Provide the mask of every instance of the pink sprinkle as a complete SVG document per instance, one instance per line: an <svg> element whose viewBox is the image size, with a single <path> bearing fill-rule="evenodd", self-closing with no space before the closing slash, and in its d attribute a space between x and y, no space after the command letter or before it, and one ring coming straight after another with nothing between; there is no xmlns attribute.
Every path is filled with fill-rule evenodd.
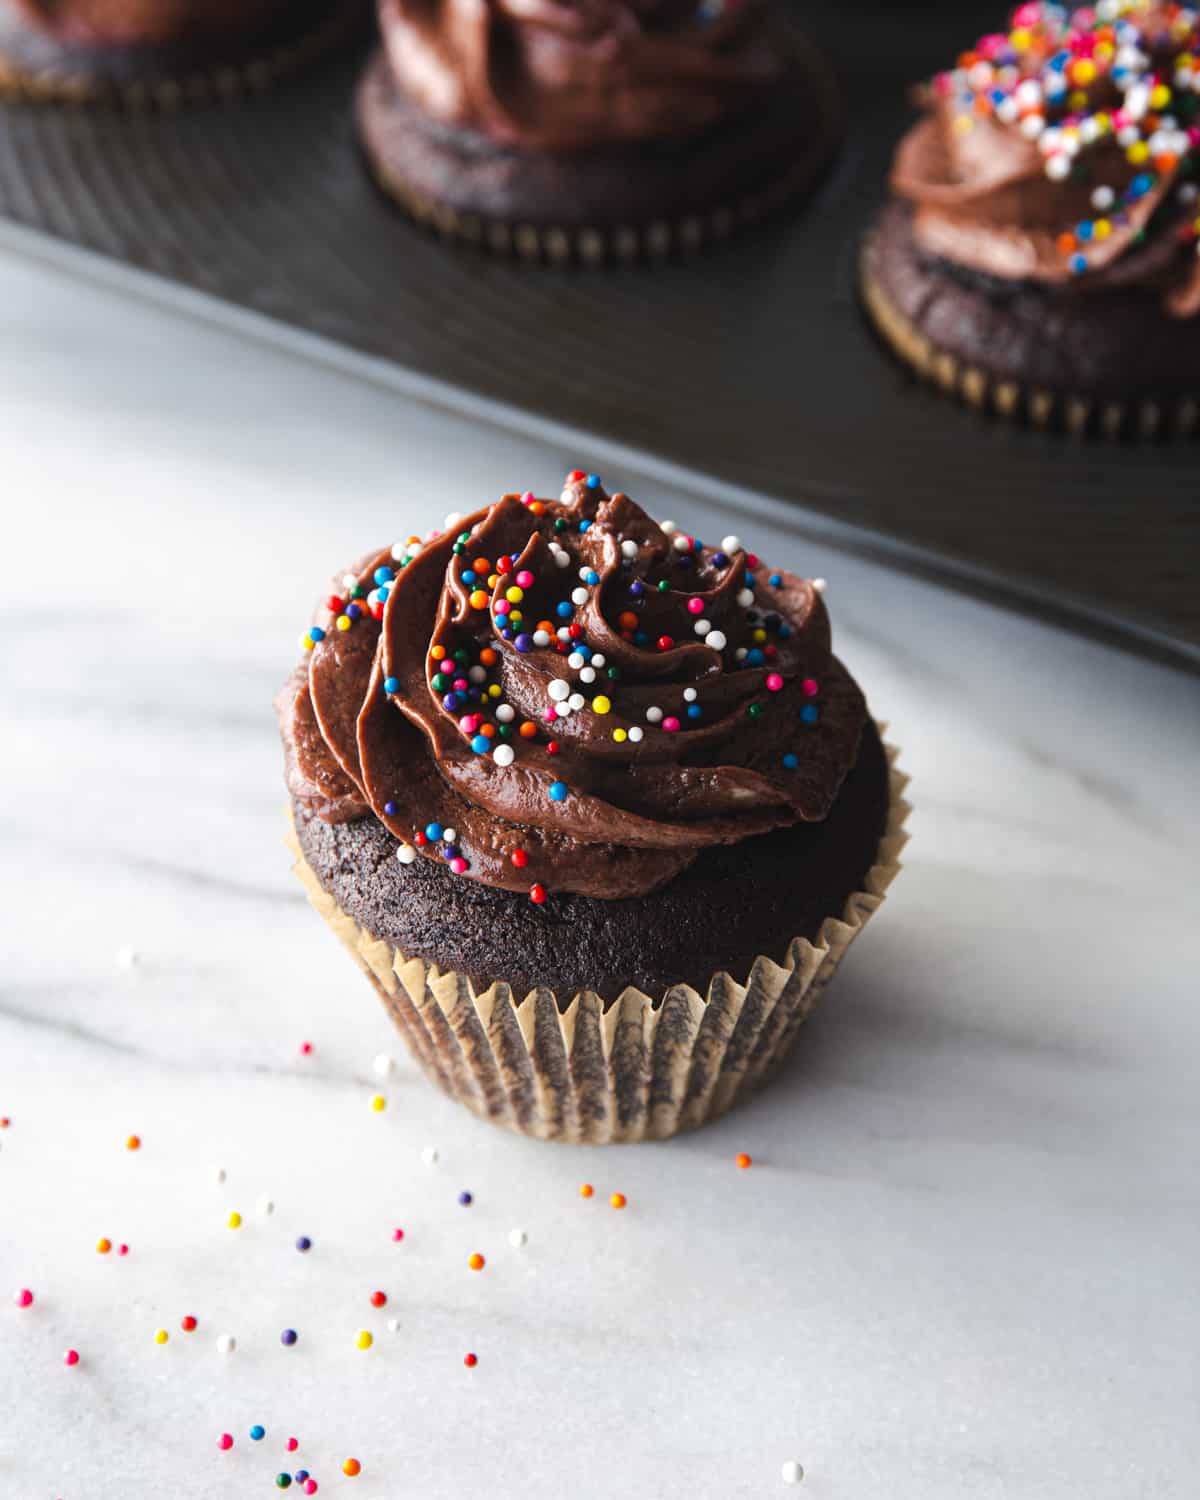
<svg viewBox="0 0 1200 1500"><path fill-rule="evenodd" d="M449 861L449 866L454 873L461 874L465 872L467 868L467 862L462 857L455 857Z"/></svg>
<svg viewBox="0 0 1200 1500"><path fill-rule="evenodd" d="M308 1495L312 1495L317 1493L319 1486L315 1479L309 1478L304 1485L304 1492Z"/></svg>
<svg viewBox="0 0 1200 1500"><path fill-rule="evenodd" d="M393 1230L392 1235L393 1241L398 1242L402 1241L404 1238L404 1230L398 1227Z"/></svg>
<svg viewBox="0 0 1200 1500"><path fill-rule="evenodd" d="M766 685L767 689L773 692L778 692L783 688L784 684L783 677L777 673L769 673L766 679Z"/></svg>
<svg viewBox="0 0 1200 1500"><path fill-rule="evenodd" d="M558 717L556 709L552 703L542 711L542 717L544 721L553 723Z"/></svg>
<svg viewBox="0 0 1200 1500"><path fill-rule="evenodd" d="M501 615L509 613L511 609L511 603L506 599L502 599L495 602L493 606L494 612Z"/></svg>
<svg viewBox="0 0 1200 1500"><path fill-rule="evenodd" d="M750 570L754 570L759 566L760 560L757 554L751 552L746 554L746 564Z"/></svg>
<svg viewBox="0 0 1200 1500"><path fill-rule="evenodd" d="M467 734L473 734L480 723L480 716L467 714L461 717L458 722L460 730Z"/></svg>
<svg viewBox="0 0 1200 1500"><path fill-rule="evenodd" d="M234 1444L234 1440L231 1434L227 1433L223 1433L219 1436L217 1444L220 1450L226 1451L232 1448Z"/></svg>
<svg viewBox="0 0 1200 1500"><path fill-rule="evenodd" d="M75 1349L68 1349L64 1355L64 1363L69 1367L77 1365L80 1361L80 1355Z"/></svg>
<svg viewBox="0 0 1200 1500"><path fill-rule="evenodd" d="M532 492L527 491L520 497L522 504L527 505L531 504L535 498Z"/></svg>
<svg viewBox="0 0 1200 1500"><path fill-rule="evenodd" d="M535 580L534 574L526 569L524 569L516 574L516 584L524 588L530 587L534 584Z"/></svg>
<svg viewBox="0 0 1200 1500"><path fill-rule="evenodd" d="M298 1440L294 1437L288 1437L286 1444L286 1450L289 1452L293 1452L297 1450L299 1445Z"/></svg>
<svg viewBox="0 0 1200 1500"><path fill-rule="evenodd" d="M805 695L810 697L818 695L818 684L816 680L811 678L807 678L802 681L802 690Z"/></svg>
<svg viewBox="0 0 1200 1500"><path fill-rule="evenodd" d="M14 1300L17 1306L22 1308L26 1308L33 1304L34 1298L32 1291L26 1288L20 1288L14 1294Z"/></svg>
<svg viewBox="0 0 1200 1500"><path fill-rule="evenodd" d="M668 716L663 718L661 725L662 729L667 732L675 732L679 730L680 726L679 720L673 716Z"/></svg>
<svg viewBox="0 0 1200 1500"><path fill-rule="evenodd" d="M300 1053L304 1056L310 1056L313 1051L313 1044L308 1041L303 1041L300 1046Z"/></svg>
<svg viewBox="0 0 1200 1500"><path fill-rule="evenodd" d="M468 682L466 678L462 677L458 677L453 680L453 688L457 691L466 691L468 687Z"/></svg>
<svg viewBox="0 0 1200 1500"><path fill-rule="evenodd" d="M702 613L704 609L704 602L702 598L698 597L693 597L688 600L687 606L688 611L694 615L698 615Z"/></svg>

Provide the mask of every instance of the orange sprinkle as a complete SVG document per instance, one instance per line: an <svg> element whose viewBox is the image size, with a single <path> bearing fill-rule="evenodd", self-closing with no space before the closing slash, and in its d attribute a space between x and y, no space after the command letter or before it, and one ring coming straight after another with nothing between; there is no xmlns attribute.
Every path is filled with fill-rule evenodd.
<svg viewBox="0 0 1200 1500"><path fill-rule="evenodd" d="M735 1155L735 1165L740 1169L748 1169L752 1164L752 1157L746 1153L742 1152Z"/></svg>
<svg viewBox="0 0 1200 1500"><path fill-rule="evenodd" d="M498 658L495 650L489 647L483 649L480 653L480 661L482 665L491 666L495 664Z"/></svg>
<svg viewBox="0 0 1200 1500"><path fill-rule="evenodd" d="M489 723L485 723L479 727L478 733L487 738L495 737L496 731L495 726Z"/></svg>
<svg viewBox="0 0 1200 1500"><path fill-rule="evenodd" d="M135 1134L128 1137L126 1143L126 1148L131 1151L136 1151L140 1149L142 1143L140 1136Z"/></svg>
<svg viewBox="0 0 1200 1500"><path fill-rule="evenodd" d="M540 516L545 513L545 504L539 500L534 500L528 507L531 513L537 516Z"/></svg>
<svg viewBox="0 0 1200 1500"><path fill-rule="evenodd" d="M579 1189L579 1195L584 1198L592 1198L594 1191L593 1186L589 1183L582 1183Z"/></svg>
<svg viewBox="0 0 1200 1500"><path fill-rule="evenodd" d="M618 624L622 630L633 630L637 627L639 618L637 614L631 611L622 611L618 617Z"/></svg>
<svg viewBox="0 0 1200 1500"><path fill-rule="evenodd" d="M431 649L430 654L433 659L440 661L445 657L446 653L445 647L441 645L434 645Z"/></svg>
<svg viewBox="0 0 1200 1500"><path fill-rule="evenodd" d="M342 1467L344 1474L350 1477L357 1477L361 1472L361 1463L355 1458L352 1457L345 1460Z"/></svg>
<svg viewBox="0 0 1200 1500"><path fill-rule="evenodd" d="M1064 232L1057 237L1056 241L1056 245L1059 252L1064 255L1070 254L1076 249L1077 243L1075 235L1070 232Z"/></svg>
<svg viewBox="0 0 1200 1500"><path fill-rule="evenodd" d="M622 1209L626 1206L627 1202L625 1195L619 1192L614 1192L610 1197L610 1204L612 1208L618 1210Z"/></svg>
<svg viewBox="0 0 1200 1500"><path fill-rule="evenodd" d="M1174 171L1178 163L1178 157L1171 153L1162 153L1154 158L1154 166L1159 173L1164 175Z"/></svg>
<svg viewBox="0 0 1200 1500"><path fill-rule="evenodd" d="M96 1248L97 1253L102 1254L109 1254L112 1248L112 1242L106 1237L102 1237L97 1241Z"/></svg>
<svg viewBox="0 0 1200 1500"><path fill-rule="evenodd" d="M527 738L533 737L537 732L537 727L535 723L531 721L525 721L520 726L519 733L522 737Z"/></svg>
<svg viewBox="0 0 1200 1500"><path fill-rule="evenodd" d="M475 1271L479 1271L483 1269L486 1263L483 1255L476 1252L470 1256L468 1262L469 1268Z"/></svg>
<svg viewBox="0 0 1200 1500"><path fill-rule="evenodd" d="M491 572L492 568L490 561L482 558L478 558L472 562L471 566L474 572L478 575L485 575Z"/></svg>

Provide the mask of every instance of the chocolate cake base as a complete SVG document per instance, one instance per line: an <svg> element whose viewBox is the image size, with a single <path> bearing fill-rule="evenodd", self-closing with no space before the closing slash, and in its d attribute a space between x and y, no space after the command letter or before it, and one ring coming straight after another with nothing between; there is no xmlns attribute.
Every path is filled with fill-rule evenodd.
<svg viewBox="0 0 1200 1500"><path fill-rule="evenodd" d="M1200 414L1200 326L1165 313L1159 292L1133 287L1094 293L995 279L923 252L914 238L910 205L893 200L866 241L862 261L862 295L867 312L885 341L917 374L973 406L1043 427L1058 426L1075 433L1146 437L1195 432Z"/></svg>
<svg viewBox="0 0 1200 1500"><path fill-rule="evenodd" d="M889 767L876 725L868 720L856 766L847 777L828 818L705 851L680 875L652 895L612 901L555 893L540 907L522 895L467 880L422 857L405 867L395 857L397 842L373 817L331 826L293 804L294 827L304 856L321 886L361 928L407 955L465 975L481 990L495 980L507 981L517 995L542 985L568 1000L579 990L592 990L609 1002L631 985L655 997L673 985L688 984L704 995L715 972L726 971L743 983L755 958L763 954L781 963L793 938L815 939L824 919L839 915L875 861L889 812Z"/></svg>
<svg viewBox="0 0 1200 1500"><path fill-rule="evenodd" d="M661 257L698 250L768 216L812 186L830 160L840 132L841 104L829 67L803 38L787 33L794 60L786 82L756 102L755 110L695 140L565 153L504 148L476 131L450 128L428 119L397 87L383 51L373 57L360 84L357 103L359 133L370 170L381 188L414 218L448 238L532 260L591 263Z"/></svg>
<svg viewBox="0 0 1200 1500"><path fill-rule="evenodd" d="M366 30L369 0L296 0L270 23L223 46L123 47L89 47L64 44L37 30L0 0L0 96L30 103L84 103L129 108L165 109L237 96L265 88L280 77L300 69Z"/></svg>

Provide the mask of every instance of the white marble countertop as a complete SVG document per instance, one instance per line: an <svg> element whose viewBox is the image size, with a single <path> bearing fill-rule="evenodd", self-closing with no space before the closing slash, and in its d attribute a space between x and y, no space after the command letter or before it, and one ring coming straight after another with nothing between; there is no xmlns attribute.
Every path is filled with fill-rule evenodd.
<svg viewBox="0 0 1200 1500"><path fill-rule="evenodd" d="M664 1146L587 1150L528 1143L481 1124L431 1090L407 1059L373 995L303 900L282 845L280 765L269 702L331 564L514 486L550 490L579 461L703 535L723 524L712 507L606 452L502 434L479 414L468 417L10 249L0 256L0 447L4 461L0 970L0 1319L0 1497L15 1500L267 1495L285 1462L347 1497L817 1497L821 1500L1191 1500L1200 1486L1200 1265L1197 692L1195 680L744 521L737 528L779 562L827 578L838 644L902 746L916 804L905 871L774 1087L722 1123ZM800 1491L784 1489L780 1465L794 1458L807 1472ZM398 1059L382 1085L371 1068L381 1051ZM102 1234L131 1252L96 1254Z"/></svg>

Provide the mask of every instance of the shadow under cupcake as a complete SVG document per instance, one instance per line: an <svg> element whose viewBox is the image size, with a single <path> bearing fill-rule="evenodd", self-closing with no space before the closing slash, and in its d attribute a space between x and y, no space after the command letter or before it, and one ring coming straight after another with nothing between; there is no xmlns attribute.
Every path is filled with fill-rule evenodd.
<svg viewBox="0 0 1200 1500"><path fill-rule="evenodd" d="M513 495L427 539L380 550L340 578L304 639L307 656L279 695L297 870L312 900L366 971L428 1076L479 1115L531 1135L588 1143L665 1137L721 1114L777 1065L853 939L882 901L903 845L904 787L858 687L831 651L828 617L817 586L765 566L733 537L707 548L576 470L557 502Z"/></svg>

